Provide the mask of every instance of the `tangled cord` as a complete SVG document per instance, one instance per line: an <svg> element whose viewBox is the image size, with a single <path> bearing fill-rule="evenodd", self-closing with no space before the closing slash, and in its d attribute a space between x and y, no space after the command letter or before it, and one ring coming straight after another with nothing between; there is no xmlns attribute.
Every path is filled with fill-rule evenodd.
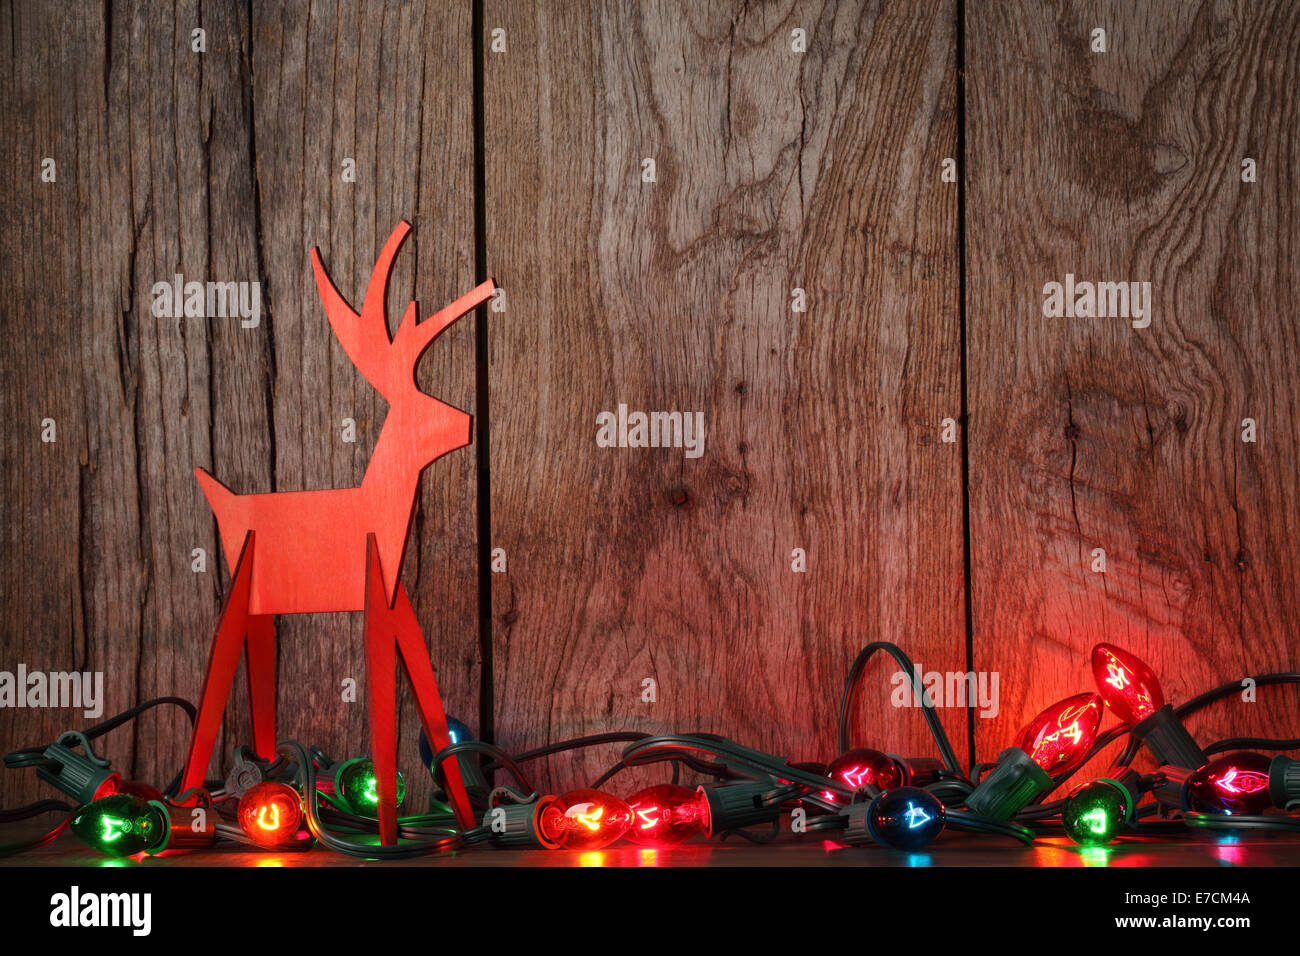
<svg viewBox="0 0 1300 956"><path fill-rule="evenodd" d="M805 829L814 832L836 831L848 823L840 801L852 802L864 793L841 780L789 764L787 758L767 754L712 733L648 734L629 731L587 735L511 754L489 743L470 740L452 744L435 753L429 769L436 778L445 761L469 754L478 757L484 774L504 769L517 785L493 788L487 805L533 802L540 795L521 765L561 753L617 743L626 744L619 760L591 785L597 788L627 768L670 762L675 784L683 767L718 782L753 780L772 784L762 797L762 805L778 809L795 804L812 813ZM393 847L346 837L376 836L377 821L351 813L339 798L317 791L318 766L331 764L324 752L292 740L278 744L276 758L263 768L266 778L288 776L302 791L305 823L311 838L273 849L298 852L319 844L340 853L372 859L401 859L450 852L493 839L486 823L460 830L449 807L435 800L441 812L398 818L399 843ZM929 694L917 695L944 768L925 788L945 805L948 825L954 830L1005 836L1030 846L1036 833L1055 826L1065 801L1046 799L1087 763L1117 741L1125 743L1108 772L1113 776L1128 770L1141 744L1127 723L1100 734L1079 766L1053 779L1053 784L1011 822L985 817L962 807L989 764L973 766L969 776L963 773ZM1300 832L1300 819L1286 815L1231 816L1186 812L1179 819L1144 820L1159 809L1147 804L1137 808L1128 830L1135 834L1203 829L1264 829ZM916 668L904 651L890 642L871 642L858 653L849 670L840 703L837 742L841 753L850 750L849 726L852 704L867 663L880 650L892 656L916 689ZM61 800L43 800L0 813L0 823L10 823L57 811L66 815L55 827L31 839L0 846L0 857L48 844L66 831L78 809ZM192 725L197 716L193 704L179 697L160 697L142 703L79 733L87 741L101 737L155 707L167 704L182 708ZM1239 749L1280 750L1300 748L1300 738L1232 737L1206 747L1206 755ZM1199 695L1174 709L1181 719L1237 692L1243 681L1233 681ZM58 770L58 762L44 756L45 747L28 747L4 756L8 768L41 767ZM228 844L259 847L236 826L224 821L215 825L215 835ZM1300 673L1283 672L1250 677L1257 686L1300 683ZM230 798L219 783L209 791L214 807L229 815ZM1139 777L1135 786L1138 799L1162 782L1157 774ZM755 842L769 842L778 832L779 818L771 833L731 832ZM193 794L174 797L182 775L178 773L163 793L178 803Z"/></svg>

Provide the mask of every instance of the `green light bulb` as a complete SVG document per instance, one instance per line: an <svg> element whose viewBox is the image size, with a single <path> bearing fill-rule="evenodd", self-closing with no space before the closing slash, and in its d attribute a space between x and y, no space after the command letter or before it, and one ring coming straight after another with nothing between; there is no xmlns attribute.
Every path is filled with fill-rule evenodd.
<svg viewBox="0 0 1300 956"><path fill-rule="evenodd" d="M1087 783L1074 790L1065 800L1061 815L1061 821L1066 833L1073 842L1082 846L1097 846L1111 842L1119 830L1131 816L1132 798L1123 787L1108 779L1102 778Z"/></svg>
<svg viewBox="0 0 1300 956"><path fill-rule="evenodd" d="M94 850L112 857L130 856L152 848L166 838L168 827L157 808L134 796L127 794L114 794L94 801L83 807L72 820L71 828L75 834Z"/></svg>
<svg viewBox="0 0 1300 956"><path fill-rule="evenodd" d="M337 790L352 811L359 816L373 817L377 815L378 798L377 783L373 762L368 758L359 758L344 764L339 773ZM405 778L400 771L396 774L396 803L399 807L403 803L405 794Z"/></svg>

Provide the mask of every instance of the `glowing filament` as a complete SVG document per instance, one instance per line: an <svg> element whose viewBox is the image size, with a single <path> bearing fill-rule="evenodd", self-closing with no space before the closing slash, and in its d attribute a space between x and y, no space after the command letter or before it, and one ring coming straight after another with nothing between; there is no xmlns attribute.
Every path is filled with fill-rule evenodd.
<svg viewBox="0 0 1300 956"><path fill-rule="evenodd" d="M1080 816L1080 820L1088 824L1092 833L1099 835L1104 835L1107 831L1107 815L1104 809L1099 806Z"/></svg>
<svg viewBox="0 0 1300 956"><path fill-rule="evenodd" d="M909 829L914 829L929 821L932 817L922 808L918 807L914 804L909 802L905 815L907 818Z"/></svg>
<svg viewBox="0 0 1300 956"><path fill-rule="evenodd" d="M102 817L103 827L102 839L107 842L111 842L120 838L124 833L128 832L130 825L128 821L109 816Z"/></svg>
<svg viewBox="0 0 1300 956"><path fill-rule="evenodd" d="M566 812L566 816L577 821L591 831L595 831L600 829L604 808L589 802L575 805Z"/></svg>
<svg viewBox="0 0 1300 956"><path fill-rule="evenodd" d="M1214 781L1219 788L1226 792L1235 794L1248 793L1256 793L1268 786L1268 777L1253 771L1240 771L1234 766L1226 774Z"/></svg>
<svg viewBox="0 0 1300 956"><path fill-rule="evenodd" d="M868 767L855 766L855 767L843 770L841 773L842 778L851 786L857 789L871 783L872 773L872 768Z"/></svg>
<svg viewBox="0 0 1300 956"><path fill-rule="evenodd" d="M278 829L280 825L280 818L278 805L274 804L267 806L262 806L259 810L257 818L257 825L263 829L273 831ZM271 816L269 822L266 815L268 810L270 810Z"/></svg>
<svg viewBox="0 0 1300 956"><path fill-rule="evenodd" d="M1108 669L1109 675L1105 681L1117 689L1122 689L1130 683L1126 669L1120 664L1112 659L1108 664Z"/></svg>

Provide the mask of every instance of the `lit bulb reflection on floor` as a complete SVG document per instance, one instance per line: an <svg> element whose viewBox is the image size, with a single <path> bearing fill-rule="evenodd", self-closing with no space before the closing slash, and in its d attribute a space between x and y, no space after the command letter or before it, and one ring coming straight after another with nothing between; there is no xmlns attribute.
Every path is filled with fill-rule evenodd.
<svg viewBox="0 0 1300 956"><path fill-rule="evenodd" d="M1218 837L1214 851L1215 858L1224 865L1233 866L1243 864L1245 852L1238 834L1224 834Z"/></svg>
<svg viewBox="0 0 1300 956"><path fill-rule="evenodd" d="M643 848L638 852L637 859L637 865L644 867L655 867L659 865L659 859L658 850L651 848Z"/></svg>
<svg viewBox="0 0 1300 956"><path fill-rule="evenodd" d="M1034 866L1061 867L1079 866L1079 859L1073 844L1066 846L1045 842L1041 842L1028 850Z"/></svg>
<svg viewBox="0 0 1300 956"><path fill-rule="evenodd" d="M583 867L601 867L605 866L606 860L606 854L602 851L589 851L581 854L579 858L579 865Z"/></svg>
<svg viewBox="0 0 1300 956"><path fill-rule="evenodd" d="M908 867L930 867L933 863L933 859L930 854L924 853L908 853L906 858Z"/></svg>
<svg viewBox="0 0 1300 956"><path fill-rule="evenodd" d="M1106 867L1110 865L1111 848L1107 846L1093 846L1089 847L1080 847L1079 852L1085 867Z"/></svg>

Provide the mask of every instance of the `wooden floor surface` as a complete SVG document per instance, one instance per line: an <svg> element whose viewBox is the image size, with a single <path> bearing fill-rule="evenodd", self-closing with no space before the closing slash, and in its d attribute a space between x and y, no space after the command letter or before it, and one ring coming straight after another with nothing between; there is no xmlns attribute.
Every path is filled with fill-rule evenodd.
<svg viewBox="0 0 1300 956"><path fill-rule="evenodd" d="M360 859L321 849L294 853L252 852L203 852L165 853L156 857L113 859L96 854L69 833L52 843L16 858L0 860L0 866L200 867L279 866L288 867L421 866L444 867L478 866L545 867L557 866L612 867L678 866L739 867L753 866L946 867L1167 867L1300 866L1300 837L1285 835L1188 836L1175 839L1146 839L1126 841L1099 848L1082 848L1063 837L1044 838L1028 849L995 837L948 834L918 853L896 851L881 847L847 847L827 841L784 836L772 844L754 845L742 839L694 841L672 849L653 849L621 844L603 850L586 852L477 848L440 856L379 862Z"/></svg>

